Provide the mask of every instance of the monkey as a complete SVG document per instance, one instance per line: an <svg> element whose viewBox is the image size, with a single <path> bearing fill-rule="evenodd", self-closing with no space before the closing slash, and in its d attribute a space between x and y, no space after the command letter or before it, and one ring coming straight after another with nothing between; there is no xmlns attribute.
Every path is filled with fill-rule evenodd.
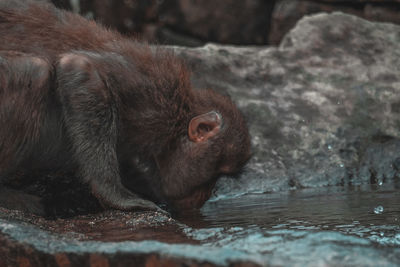
<svg viewBox="0 0 400 267"><path fill-rule="evenodd" d="M126 37L93 21L67 11L58 9L51 4L29 0L1 0L0 8L0 187L12 180L27 177L34 173L41 175L54 172L74 173L82 182L89 185L91 192L105 207L123 210L159 210L157 203L164 203L178 209L201 207L210 196L218 177L237 173L242 169L251 156L250 137L244 117L229 96L220 94L210 89L192 89L189 71L184 62L168 49L151 45Z"/></svg>

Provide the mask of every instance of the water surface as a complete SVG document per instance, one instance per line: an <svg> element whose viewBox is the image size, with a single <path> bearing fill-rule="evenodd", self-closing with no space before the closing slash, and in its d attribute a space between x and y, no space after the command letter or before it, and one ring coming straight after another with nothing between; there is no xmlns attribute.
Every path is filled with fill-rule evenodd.
<svg viewBox="0 0 400 267"><path fill-rule="evenodd" d="M187 214L178 219L192 227L186 230L187 234L200 241L203 245L217 248L228 248L241 253L245 252L250 259L265 264L289 265L338 266L348 265L371 266L400 266L400 183L390 184L316 188L277 193L261 194L248 194L234 198L222 198L209 201L198 214Z"/></svg>

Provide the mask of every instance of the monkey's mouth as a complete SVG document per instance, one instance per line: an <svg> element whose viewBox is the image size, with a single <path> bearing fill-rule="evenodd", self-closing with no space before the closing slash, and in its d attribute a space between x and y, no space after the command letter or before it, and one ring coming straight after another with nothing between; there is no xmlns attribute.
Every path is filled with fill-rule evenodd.
<svg viewBox="0 0 400 267"><path fill-rule="evenodd" d="M183 197L178 199L173 199L169 201L169 203L172 209L179 211L193 209L198 209L202 207L205 202L209 199L211 195L216 182L216 180L214 180L210 182L202 185L196 188L186 196Z"/></svg>

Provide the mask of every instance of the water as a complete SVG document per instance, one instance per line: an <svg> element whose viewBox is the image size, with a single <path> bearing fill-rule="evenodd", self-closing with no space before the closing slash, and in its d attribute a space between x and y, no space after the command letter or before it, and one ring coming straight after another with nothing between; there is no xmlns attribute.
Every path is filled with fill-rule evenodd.
<svg viewBox="0 0 400 267"><path fill-rule="evenodd" d="M207 202L200 212L196 214L187 214L178 218L191 227L185 232L193 238L201 241L202 245L212 248L222 248L247 254L249 259L264 264L305 266L341 266L346 265L369 266L400 266L400 184L383 184L346 187L333 187L306 189L279 193L261 194L249 194L234 198L221 199Z"/></svg>
<svg viewBox="0 0 400 267"><path fill-rule="evenodd" d="M174 220L163 214L142 212L133 214L117 211L112 211L73 218L46 220L42 218L31 218L26 222L20 222L18 213L0 213L0 232L4 233L14 240L18 240L43 253L66 253L70 255L82 255L86 253L95 253L105 255L130 255L153 254L211 263L220 266L228 266L240 262L254 262L266 266L400 266L400 182L389 184L383 181L373 185L366 185L347 187L324 187L263 194L245 193L236 196L220 195L207 203L200 211L180 215Z"/></svg>

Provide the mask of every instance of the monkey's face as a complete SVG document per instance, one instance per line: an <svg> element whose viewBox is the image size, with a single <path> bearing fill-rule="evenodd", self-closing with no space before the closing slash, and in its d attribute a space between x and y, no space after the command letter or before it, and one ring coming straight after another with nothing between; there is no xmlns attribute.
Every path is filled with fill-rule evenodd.
<svg viewBox="0 0 400 267"><path fill-rule="evenodd" d="M212 191L219 176L234 174L241 170L246 163L250 156L250 139L246 129L240 129L240 134L227 128L221 130L222 124L222 118L217 112L210 112L193 118L189 126L188 137L183 137L180 141L175 151L170 151L163 157L157 158L157 164L160 172L161 188L168 202L177 209L200 208L211 195Z"/></svg>
<svg viewBox="0 0 400 267"><path fill-rule="evenodd" d="M205 184L193 189L193 191L188 195L180 199L174 199L170 201L170 205L177 210L185 210L195 208L201 208L205 202L209 199L212 193L214 187L217 180L215 179L214 179L208 183Z"/></svg>
<svg viewBox="0 0 400 267"><path fill-rule="evenodd" d="M199 208L209 199L216 183L221 175L232 175L237 173L237 171L241 170L247 159L234 159L225 155L221 161L221 155L216 147L205 145L202 147L197 144L186 144L186 153L178 152L173 154L165 163L160 165L161 189L169 205L176 210ZM233 160L230 162L226 161L227 157Z"/></svg>

